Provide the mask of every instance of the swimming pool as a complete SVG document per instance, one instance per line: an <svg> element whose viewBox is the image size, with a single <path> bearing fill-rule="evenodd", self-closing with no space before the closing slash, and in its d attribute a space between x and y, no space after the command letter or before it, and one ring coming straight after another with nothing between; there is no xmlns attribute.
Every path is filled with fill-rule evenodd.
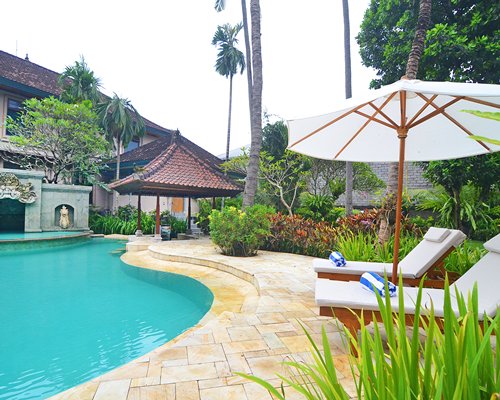
<svg viewBox="0 0 500 400"><path fill-rule="evenodd" d="M106 372L130 361L154 349L197 323L209 309L213 301L213 294L200 282L184 276L128 266L119 259L124 243L102 239L93 239L87 242L61 247L0 254L0 399L35 399L48 397Z"/></svg>

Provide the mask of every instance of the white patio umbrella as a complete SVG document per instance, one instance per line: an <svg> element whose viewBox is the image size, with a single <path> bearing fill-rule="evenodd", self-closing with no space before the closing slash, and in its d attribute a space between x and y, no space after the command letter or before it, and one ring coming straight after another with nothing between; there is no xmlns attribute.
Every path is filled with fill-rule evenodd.
<svg viewBox="0 0 500 400"><path fill-rule="evenodd" d="M369 92L360 98L351 98L338 105L333 112L324 115L288 121L289 135L288 148L293 151L317 158L333 160L368 162L399 162L394 255L392 276L395 283L397 276L402 197L404 161L426 161L451 159L496 152L500 150L500 146L470 139L470 135L478 135L500 140L500 125L497 121L477 117L462 110L474 110L490 112L498 112L500 105L500 85L466 83L436 82L413 80L401 80L389 85Z"/></svg>

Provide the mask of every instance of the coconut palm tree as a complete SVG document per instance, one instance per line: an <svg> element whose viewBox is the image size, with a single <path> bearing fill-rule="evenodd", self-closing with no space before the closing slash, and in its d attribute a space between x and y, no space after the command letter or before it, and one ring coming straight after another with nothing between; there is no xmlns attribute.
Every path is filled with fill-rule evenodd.
<svg viewBox="0 0 500 400"><path fill-rule="evenodd" d="M116 153L116 179L120 179L120 155L122 147L126 147L133 138L143 136L145 132L145 127L143 119L131 103L127 98L121 98L115 93L113 97L98 105L98 111L99 119L104 130L107 138L112 144Z"/></svg>
<svg viewBox="0 0 500 400"><path fill-rule="evenodd" d="M262 90L263 86L262 63L261 38L261 17L259 0L250 0L250 13L252 24L252 30L251 34L252 40L252 70L253 78L250 119L251 125L251 143L248 168L243 197L243 207L253 206L257 189L260 158L260 152L262 140Z"/></svg>
<svg viewBox="0 0 500 400"><path fill-rule="evenodd" d="M344 50L345 72L345 90L346 98L352 97L351 51L350 46L350 24L348 0L342 0L344 29ZM346 180L345 203L345 207L346 215L351 215L353 206L353 163L348 161L346 164Z"/></svg>
<svg viewBox="0 0 500 400"><path fill-rule="evenodd" d="M243 27L245 43L245 50L246 64L247 78L249 103L249 109L251 113L251 98L253 81L252 80L251 49L251 45L249 37L249 31L248 24L247 11L246 0L241 0L242 15ZM225 9L226 0L215 0L215 9L219 12Z"/></svg>
<svg viewBox="0 0 500 400"><path fill-rule="evenodd" d="M58 82L62 89L61 98L64 102L75 103L85 100L90 100L93 104L97 104L100 96L99 89L101 85L100 79L95 76L93 71L90 70L83 56L81 56L80 61L76 61L73 65L66 66L64 71L60 76Z"/></svg>
<svg viewBox="0 0 500 400"><path fill-rule="evenodd" d="M227 133L226 156L226 160L229 160L231 120L232 101L233 81L233 76L239 71L241 75L245 68L245 59L244 54L235 46L238 42L237 36L243 27L241 22L233 27L229 24L218 26L212 40L212 45L216 46L219 50L215 66L216 71L221 75L229 79L229 101L228 122Z"/></svg>
<svg viewBox="0 0 500 400"><path fill-rule="evenodd" d="M261 37L261 28L260 24L261 20L260 4L259 0L250 0L251 38L251 52L250 49L250 42L248 32L249 31L246 19L246 2L242 0L243 26L244 26L246 46L250 112L251 138L251 145L249 157L249 161L243 197L243 207L245 207L253 205L257 188L259 167L260 163L260 151L262 140L262 89L263 85L262 64ZM225 0L216 0L216 9L223 9L225 4Z"/></svg>
<svg viewBox="0 0 500 400"><path fill-rule="evenodd" d="M408 59L405 74L405 79L416 79L417 75L418 67L424 48L425 40L431 16L432 6L432 0L420 0L419 7L419 13L416 30L410 53ZM381 212L382 216L379 227L378 238L379 243L386 243L390 238L392 231L392 221L396 218L400 218L400 216L390 217L396 208L396 204L398 181L398 168L400 167L398 163L391 163L389 166L389 171L386 194L386 200Z"/></svg>

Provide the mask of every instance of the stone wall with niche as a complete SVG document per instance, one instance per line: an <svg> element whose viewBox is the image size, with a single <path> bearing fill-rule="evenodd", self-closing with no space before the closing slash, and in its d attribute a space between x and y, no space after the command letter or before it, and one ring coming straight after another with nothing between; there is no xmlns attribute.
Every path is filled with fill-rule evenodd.
<svg viewBox="0 0 500 400"><path fill-rule="evenodd" d="M41 183L45 173L37 171L32 171L8 169L0 168L0 177L9 177L12 173L20 185L30 185L31 202L23 203L24 207L24 231L29 232L52 231L63 230L58 225L60 210L64 204L69 211L70 219L70 225L69 230L88 230L89 204L89 194L93 188L86 186L51 184ZM4 196L0 201L7 204L11 201L18 201L16 193L16 182L14 182L14 189L10 189L10 186L0 187L0 198ZM12 197L8 197L11 191Z"/></svg>

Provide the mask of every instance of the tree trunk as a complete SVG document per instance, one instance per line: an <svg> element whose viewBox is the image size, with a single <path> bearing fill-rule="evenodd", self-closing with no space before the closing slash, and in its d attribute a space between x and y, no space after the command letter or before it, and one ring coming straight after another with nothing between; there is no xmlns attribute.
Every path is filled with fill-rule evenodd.
<svg viewBox="0 0 500 400"><path fill-rule="evenodd" d="M229 160L230 142L231 121L232 107L232 96L233 80L233 76L234 75L230 74L229 81L230 85L229 86L229 102L228 117L227 138L226 151L226 155L225 160L227 161Z"/></svg>
<svg viewBox="0 0 500 400"><path fill-rule="evenodd" d="M432 7L432 0L420 0L418 21L416 30L410 53L408 59L404 78L409 79L416 79L420 58L423 53L427 29L430 24L430 20ZM389 166L389 176L386 193L386 206L393 207L396 203L392 199L397 197L397 177L398 163L391 163ZM388 217L394 211L383 207L381 211L386 217L381 219L379 228L378 239L379 243L385 243L389 240L392 227ZM389 226L385 225L389 222Z"/></svg>
<svg viewBox="0 0 500 400"><path fill-rule="evenodd" d="M262 68L261 40L260 21L260 7L259 0L250 0L250 10L252 26L252 55L253 77L251 111L251 144L248 169L243 197L243 207L253 206L258 183L259 160L262 138L262 89L263 85Z"/></svg>
<svg viewBox="0 0 500 400"><path fill-rule="evenodd" d="M344 29L344 44L345 78L345 90L346 98L352 98L352 85L351 60L350 37L350 28L349 9L348 0L342 0ZM346 215L351 215L353 206L353 167L352 162L346 162L346 181L345 204Z"/></svg>
<svg viewBox="0 0 500 400"><path fill-rule="evenodd" d="M252 75L252 62L251 45L249 35L249 31L247 13L246 0L241 0L242 12L242 16L244 32L245 43L246 63L247 79L248 89L249 107L250 115L252 108L252 88L253 84Z"/></svg>
<svg viewBox="0 0 500 400"><path fill-rule="evenodd" d="M121 144L121 139L119 136L117 139L117 147L116 168L116 175L115 175L117 182L120 178L120 172ZM114 196L114 202L113 209L116 210L118 209L119 194L118 191L115 191Z"/></svg>

